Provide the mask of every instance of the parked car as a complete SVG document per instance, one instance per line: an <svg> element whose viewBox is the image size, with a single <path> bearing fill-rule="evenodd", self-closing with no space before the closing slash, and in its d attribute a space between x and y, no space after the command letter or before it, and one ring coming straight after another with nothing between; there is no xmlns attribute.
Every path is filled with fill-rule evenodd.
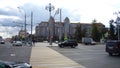
<svg viewBox="0 0 120 68"><path fill-rule="evenodd" d="M110 53L108 54L111 55L116 54L120 55L120 41L116 40L110 40L106 42L106 52Z"/></svg>
<svg viewBox="0 0 120 68"><path fill-rule="evenodd" d="M20 41L13 41L12 45L15 46L23 46L23 43Z"/></svg>
<svg viewBox="0 0 120 68"><path fill-rule="evenodd" d="M0 68L32 68L32 66L30 64L22 62L14 62L2 61L0 59Z"/></svg>
<svg viewBox="0 0 120 68"><path fill-rule="evenodd" d="M66 41L59 43L58 46L62 48L69 46L69 47L74 48L77 46L78 46L78 45L77 41L73 40L66 40Z"/></svg>

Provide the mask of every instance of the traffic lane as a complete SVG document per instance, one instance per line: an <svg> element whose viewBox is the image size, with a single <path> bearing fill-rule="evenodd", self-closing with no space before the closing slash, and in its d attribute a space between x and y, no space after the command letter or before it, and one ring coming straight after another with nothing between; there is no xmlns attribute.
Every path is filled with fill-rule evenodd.
<svg viewBox="0 0 120 68"><path fill-rule="evenodd" d="M25 46L20 47L22 46L13 46L10 44L3 44L5 45L0 45L0 60L9 61L23 62L25 62L29 63L29 61L31 53L31 47Z"/></svg>
<svg viewBox="0 0 120 68"><path fill-rule="evenodd" d="M119 62L120 64L120 56L109 56L108 53L105 52L105 45L88 45L78 44L80 45L76 48L68 48L70 47L66 48L52 47L51 48L57 51L67 57L77 62L78 63L82 64L83 65L88 68L119 68L120 67Z"/></svg>

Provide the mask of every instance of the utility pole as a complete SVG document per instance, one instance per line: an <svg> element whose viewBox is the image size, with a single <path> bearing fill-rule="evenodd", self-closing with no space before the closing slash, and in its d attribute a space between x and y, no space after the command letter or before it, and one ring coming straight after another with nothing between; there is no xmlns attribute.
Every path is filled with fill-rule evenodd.
<svg viewBox="0 0 120 68"><path fill-rule="evenodd" d="M26 37L27 39L26 34L27 34L26 27L26 12L25 14L25 23L24 21L25 25L24 23L25 27L25 45L26 43Z"/></svg>
<svg viewBox="0 0 120 68"><path fill-rule="evenodd" d="M61 12L62 10L60 8L60 38L59 40L61 43L62 39L62 13Z"/></svg>
<svg viewBox="0 0 120 68"><path fill-rule="evenodd" d="M31 47L32 45L32 41L33 41L32 37L32 33L33 23L33 12L31 12Z"/></svg>

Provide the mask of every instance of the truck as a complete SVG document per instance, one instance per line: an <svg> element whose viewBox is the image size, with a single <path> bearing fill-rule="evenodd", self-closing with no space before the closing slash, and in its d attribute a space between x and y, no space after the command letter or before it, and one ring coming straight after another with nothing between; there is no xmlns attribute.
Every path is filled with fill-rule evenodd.
<svg viewBox="0 0 120 68"><path fill-rule="evenodd" d="M115 55L120 55L120 40L107 40L106 45L105 51L109 53L110 56Z"/></svg>
<svg viewBox="0 0 120 68"><path fill-rule="evenodd" d="M86 45L91 44L91 45L95 45L97 43L94 41L93 40L91 37L83 37L82 39L82 43Z"/></svg>

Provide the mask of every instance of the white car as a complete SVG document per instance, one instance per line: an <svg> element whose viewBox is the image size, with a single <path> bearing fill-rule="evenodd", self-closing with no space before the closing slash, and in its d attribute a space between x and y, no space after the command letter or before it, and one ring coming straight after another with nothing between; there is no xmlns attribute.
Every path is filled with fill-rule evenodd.
<svg viewBox="0 0 120 68"><path fill-rule="evenodd" d="M5 44L5 41L2 40L1 42L0 40L0 44Z"/></svg>
<svg viewBox="0 0 120 68"><path fill-rule="evenodd" d="M15 46L22 46L24 44L20 41L14 41L12 45Z"/></svg>

